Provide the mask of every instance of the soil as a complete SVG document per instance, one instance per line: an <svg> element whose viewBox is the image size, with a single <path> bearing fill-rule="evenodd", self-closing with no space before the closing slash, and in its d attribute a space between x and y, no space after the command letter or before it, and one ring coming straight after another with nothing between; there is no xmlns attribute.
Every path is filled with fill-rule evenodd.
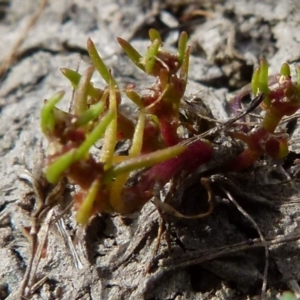
<svg viewBox="0 0 300 300"><path fill-rule="evenodd" d="M0 64L0 156L0 299L21 299L21 294L31 299L261 299L262 284L267 279L267 292L262 296L266 299L278 299L283 291L290 290L300 297L300 270L298 225L300 220L299 197L296 166L292 164L299 154L299 127L291 137L291 152L286 160L275 164L258 164L255 170L228 178L216 177L213 186L216 192L216 206L212 214L205 219L185 220L163 215L166 230L156 252L158 228L163 219L156 208L150 201L139 213L132 216L106 215L96 216L85 229L81 228L75 223L73 210L68 210L58 222L50 222L62 213L62 206L57 206L49 211L41 224L34 227L33 206L38 200L37 194L28 180L37 179L46 199L49 187L42 179L42 165L39 159L41 150L47 146L40 130L40 111L44 101L60 90L66 91L65 102L61 105L66 108L72 96L72 90L59 71L61 67L84 70L89 63L86 48L87 37L91 38L120 85L134 83L142 89L148 86L147 79L131 65L118 46L115 37L121 36L142 51L148 46L147 33L152 26L160 31L167 47L174 51L180 30L188 31L192 53L187 97L200 97L219 121L228 119L227 101L233 97L233 93L249 82L261 56L267 59L271 72L278 72L282 63L297 64L300 60L300 6L297 1L239 0L184 1L110 0L39 1L21 0L0 0ZM189 186L182 196L178 207L188 214L202 209L199 203L206 195L200 185ZM38 239L41 246L43 238L49 237L46 245L40 248L41 260L35 260L28 281L24 284L32 252L32 241L25 236L34 236L33 228L39 231ZM26 27L43 2L45 6L32 26ZM63 205L69 201L72 188L68 186L61 198ZM262 243L257 227L245 216L249 214L267 240ZM224 193L224 188L238 201L236 206ZM284 182L293 174L294 184ZM264 274L266 260L269 264L267 277ZM267 244L270 258L265 257ZM17 55L9 55L14 47ZM8 55L11 61L5 65Z"/></svg>

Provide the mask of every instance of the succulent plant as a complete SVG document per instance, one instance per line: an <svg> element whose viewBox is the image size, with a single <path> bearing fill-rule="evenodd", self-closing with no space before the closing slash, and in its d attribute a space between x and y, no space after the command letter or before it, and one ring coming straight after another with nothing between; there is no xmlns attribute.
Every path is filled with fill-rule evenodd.
<svg viewBox="0 0 300 300"><path fill-rule="evenodd" d="M152 196L155 183L165 184L172 178L184 171L192 172L195 168L211 158L212 154L212 147L208 141L199 140L189 144L184 144L184 138L177 132L180 124L179 115L180 102L184 94L187 82L189 59L189 51L186 32L180 35L177 54L172 54L163 50L161 38L158 32L152 29L149 33L151 43L145 55L141 55L125 40L118 38L119 43L129 58L137 67L150 76L155 77L156 82L149 88L149 92L139 95L134 85L129 85L123 93L118 87L116 81L98 53L92 41L88 39L87 48L92 64L82 75L75 71L64 68L60 71L68 78L75 90L75 95L73 111L65 113L55 106L63 98L63 92L58 93L46 101L41 113L41 128L49 142L45 171L46 178L50 183L55 183L62 177L67 177L70 182L78 185L81 189L74 197L77 214L76 220L82 224L86 224L91 216L99 212L116 212L124 214L139 210ZM138 110L138 116L136 120L131 119L121 113L119 108L124 94L131 100ZM128 150L126 155L119 156L116 151L117 141L129 140L131 145ZM98 72L107 84L104 88L96 88L91 81L94 70ZM101 155L97 157L91 153L91 148L101 139L102 141ZM137 182L130 184L131 174L141 169L145 170Z"/></svg>
<svg viewBox="0 0 300 300"><path fill-rule="evenodd" d="M261 103L261 107L265 112L263 119L257 127L251 130L248 128L247 132L230 131L229 135L244 142L248 146L240 155L228 164L228 170L233 171L239 171L250 167L263 153L275 159L282 159L288 155L288 135L283 131L278 128L280 123L285 116L289 116L295 113L300 107L300 70L298 66L296 69L297 77L297 81L293 83L289 65L285 63L282 66L279 74L275 77L277 81L273 82L274 77L271 77L272 82L269 82L268 71L268 66L265 60L261 59L259 67L255 71L253 75L251 85L252 91L255 96L263 93L263 99Z"/></svg>
<svg viewBox="0 0 300 300"><path fill-rule="evenodd" d="M185 135L180 133L179 126L184 127L187 132L190 125L180 121L180 108L187 84L190 51L187 45L187 33L181 33L178 45L178 53L174 54L164 50L160 34L152 28L149 32L150 44L145 55L141 55L131 44L121 38L116 39L134 65L149 76L154 77L155 83L144 93L140 94L134 84L129 84L124 91L120 90L114 77L98 53L92 40L88 39L87 48L92 64L83 74L64 68L60 70L71 83L76 92L72 112L65 112L55 107L64 95L61 91L45 102L41 112L41 128L49 142L45 167L46 178L51 183L55 183L64 176L72 183L77 185L81 188L74 197L77 213L76 220L85 225L93 214L104 212L114 212L125 214L140 210L146 202L151 199L156 185L163 186L172 179L181 177L182 172L192 173L200 166L210 161L213 156L212 138L211 142L196 137L191 140ZM269 80L267 62L262 59L259 66L253 75L251 86L253 95L262 99L261 107L265 114L262 121L254 129L248 126L238 129L234 126L225 129L225 137L241 140L247 147L236 157L219 168L224 171L239 171L247 169L265 153L275 159L283 159L288 153L288 135L279 129L282 118L295 113L300 107L300 69L297 67L297 82L292 82L289 65L283 64L279 74ZM120 105L125 97L130 99L138 112L135 120L121 113ZM107 84L102 88L95 87L91 79L96 70ZM130 145L125 154L119 155L117 149L118 141L129 141ZM248 90L244 89L234 99L233 106L239 106L241 98ZM92 154L92 147L101 140L101 151L99 155Z"/></svg>

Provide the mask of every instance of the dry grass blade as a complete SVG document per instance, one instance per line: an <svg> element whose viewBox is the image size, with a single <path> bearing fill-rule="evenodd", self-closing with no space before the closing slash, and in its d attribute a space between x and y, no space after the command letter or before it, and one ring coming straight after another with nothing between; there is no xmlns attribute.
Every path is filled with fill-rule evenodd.
<svg viewBox="0 0 300 300"><path fill-rule="evenodd" d="M71 238L66 229L66 227L64 221L60 218L59 218L56 223L57 228L63 238L64 241L72 256L74 263L75 267L80 270L81 269L83 269L84 265L83 266L82 260L79 256L74 246Z"/></svg>
<svg viewBox="0 0 300 300"><path fill-rule="evenodd" d="M5 57L0 66L0 79L3 77L9 68L15 61L17 58L19 54L19 49L26 38L30 30L35 24L36 23L47 4L49 0L42 0L39 7L38 8L34 13L29 20L29 21L22 32L20 33L19 37L15 42L7 57Z"/></svg>

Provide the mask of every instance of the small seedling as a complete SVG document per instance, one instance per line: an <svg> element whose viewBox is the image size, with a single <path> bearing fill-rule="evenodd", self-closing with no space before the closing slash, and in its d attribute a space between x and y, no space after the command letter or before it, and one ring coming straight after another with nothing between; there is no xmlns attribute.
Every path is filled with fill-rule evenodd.
<svg viewBox="0 0 300 300"><path fill-rule="evenodd" d="M129 84L124 91L120 89L115 78L98 53L92 40L88 39L87 48L92 64L83 74L64 68L60 70L71 83L75 91L74 105L70 112L62 111L56 106L63 97L63 92L58 93L45 102L41 112L41 128L49 143L44 169L45 176L49 183L55 184L64 178L80 188L73 198L77 222L85 226L96 213L119 213L124 215L139 211L151 199L158 209L180 218L205 217L212 212L214 205L214 195L211 185L220 173L244 171L254 165L264 154L274 160L283 160L288 154L288 135L281 126L283 119L295 113L300 107L300 68L296 68L297 80L293 83L288 64L283 64L278 76L268 77L268 66L265 60L260 60L260 65L254 73L250 86L254 98L249 107L224 123L216 122L216 126L204 132L202 128L193 124L197 111L187 114L182 114L182 104L187 84L190 51L187 45L187 33L181 33L176 54L164 50L160 34L152 28L149 32L150 44L145 54L141 54L129 43L121 38L117 39L127 56L135 66L147 75L154 78L155 82L144 94L133 84ZM209 180L197 178L207 191L209 208L207 212L188 217L175 210L169 203L160 201L160 189L168 183L181 184L180 179L189 174L195 174L199 177L200 168L213 173ZM226 156L216 168L214 161L217 147L224 147L220 141L242 141L243 150L232 159ZM234 123L244 116L260 106L264 114L262 119L257 118L255 125L245 123L241 126ZM227 196L257 229L266 252L266 261L268 257L268 246L257 224L234 200L230 193L220 185L221 189ZM125 96L130 100L138 113L134 119L121 113L120 106ZM235 98L231 104L235 111L240 106L242 97L251 90L245 87ZM107 84L103 88L95 87L91 79L94 72L98 73ZM130 146L120 155L118 151L119 142L125 142ZM266 291L268 266L266 262L262 291ZM93 149L96 143L100 145L100 155L93 154ZM206 168L212 162L213 169Z"/></svg>
<svg viewBox="0 0 300 300"><path fill-rule="evenodd" d="M65 177L72 183L79 186L80 190L74 197L77 221L85 225L94 214L104 212L114 212L125 214L140 210L154 195L154 190L157 185L162 187L172 179L179 178L183 172L187 174L194 172L200 166L213 160L213 144L216 135L223 130L225 138L241 140L246 146L242 152L232 160L225 161L219 170L228 171L240 171L249 168L264 154L278 160L284 158L288 153L288 135L280 129L280 123L284 117L295 113L300 107L300 71L297 67L297 82L292 82L289 65L283 64L275 82L269 82L267 62L262 59L259 67L254 73L251 84L252 92L256 98L248 110L202 135L208 135L211 131L210 141L201 139L201 134L193 129L193 124L189 124L193 118L183 120L180 116L181 105L187 84L190 51L187 45L187 34L183 32L180 36L178 46L178 53L174 54L164 50L160 34L152 28L149 32L150 44L144 56L139 53L131 44L121 38L117 39L127 56L141 71L155 79L155 83L149 88L147 93L140 94L133 84L128 85L124 91L120 90L115 79L96 49L92 40L88 39L87 48L92 64L83 74L64 68L60 70L71 83L76 92L72 112L65 112L55 107L64 95L61 91L46 101L41 113L41 128L49 142L48 154L45 166L45 176L50 183L55 183ZM237 120L259 105L265 113L261 122L255 127L245 126L241 129L233 125ZM132 119L121 113L119 108L124 96L130 99L138 112L137 118ZM102 88L95 87L91 80L95 70L107 84ZM121 141L130 141L126 154L118 155L117 143ZM101 152L99 156L93 155L91 149L101 140ZM180 127L194 136L191 140L181 133ZM245 92L245 88L236 98L234 103L238 103Z"/></svg>
<svg viewBox="0 0 300 300"><path fill-rule="evenodd" d="M45 169L46 178L51 183L55 183L65 176L71 183L79 185L80 190L74 197L77 213L76 218L79 223L86 224L95 213L108 212L115 212L126 214L140 210L143 205L152 198L154 185L158 182L163 186L171 179L179 175L182 171L191 172L203 163L211 159L213 149L209 142L200 140L187 144L183 143L184 139L178 132L181 124L179 115L180 103L186 88L190 53L187 44L187 36L185 32L180 35L177 54L172 54L163 50L161 38L158 32L152 29L149 33L151 43L144 57L125 40L118 38L119 43L132 62L145 73L155 78L155 84L149 88L149 93L139 94L134 86L130 84L123 93L133 102L139 112L137 118L133 120L122 114L119 109L123 95L110 71L101 58L92 41L88 40L87 47L93 66L88 68L83 74L65 68L61 70L75 89L74 110L68 113L60 110L56 106L63 96L61 91L46 101L41 113L41 128L49 142L48 154ZM96 70L108 85L103 88L96 88L91 81L92 74ZM131 145L128 149L127 154L121 156L117 154L116 149L117 142L129 140ZM101 153L99 157L94 156L90 151L98 140L102 141ZM133 176L137 170L145 170L139 178L133 184Z"/></svg>
<svg viewBox="0 0 300 300"><path fill-rule="evenodd" d="M238 157L228 164L228 170L233 171L238 171L246 169L249 167L264 154L266 154L275 160L282 159L287 156L289 152L288 147L288 134L279 127L280 123L285 116L290 116L296 112L300 107L300 70L298 66L296 69L297 77L297 81L293 82L290 72L290 68L288 64L283 64L279 73L276 77L276 82L270 86L268 79L268 66L265 60L262 59L259 66L254 73L251 84L253 94L256 96L262 93L263 99L261 103L261 107L265 114L260 124L255 129L246 128L246 132L238 131L229 131L228 134L234 138L242 141L248 146Z"/></svg>

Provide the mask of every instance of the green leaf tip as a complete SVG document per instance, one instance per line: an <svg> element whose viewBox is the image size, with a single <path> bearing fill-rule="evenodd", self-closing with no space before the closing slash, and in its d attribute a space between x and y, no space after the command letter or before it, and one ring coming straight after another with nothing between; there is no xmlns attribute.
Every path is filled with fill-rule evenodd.
<svg viewBox="0 0 300 300"><path fill-rule="evenodd" d="M279 299L280 300L296 300L298 299L293 292L289 291L284 291L286 292L283 292Z"/></svg>
<svg viewBox="0 0 300 300"><path fill-rule="evenodd" d="M84 200L76 214L76 218L75 216L77 222L82 225L86 225L88 222L90 217L91 217L96 197L101 185L101 181L97 178L92 184Z"/></svg>
<svg viewBox="0 0 300 300"><path fill-rule="evenodd" d="M255 96L257 96L258 93L259 83L260 68L256 68L252 76L251 82L251 86L252 92L254 95Z"/></svg>
<svg viewBox="0 0 300 300"><path fill-rule="evenodd" d="M79 83L78 82L78 87L76 91L74 105L74 111L76 115L79 115L85 112L88 108L87 102L88 98L88 89L91 84L90 82L94 71L94 67L90 66L84 73L81 77Z"/></svg>
<svg viewBox="0 0 300 300"><path fill-rule="evenodd" d="M145 69L143 64L142 63L142 57L140 53L129 43L125 40L119 37L118 36L117 40L123 50L132 62L139 68L144 71Z"/></svg>
<svg viewBox="0 0 300 300"><path fill-rule="evenodd" d="M181 65L184 59L187 47L188 36L186 32L182 32L180 35L178 45L178 58Z"/></svg>
<svg viewBox="0 0 300 300"><path fill-rule="evenodd" d="M162 41L160 33L155 29L151 28L148 33L149 35L149 37L152 43L156 40L158 40L161 45Z"/></svg>
<svg viewBox="0 0 300 300"><path fill-rule="evenodd" d="M268 88L268 65L265 59L261 59L260 61L259 84L259 90L260 92L265 94L268 93L269 89Z"/></svg>
<svg viewBox="0 0 300 300"><path fill-rule="evenodd" d="M55 127L55 120L54 113L53 111L57 103L60 102L63 97L65 93L61 91L52 96L49 100L46 101L41 110L41 127L42 131L46 136L50 134L54 131Z"/></svg>
<svg viewBox="0 0 300 300"><path fill-rule="evenodd" d="M77 89L79 83L81 78L81 74L80 74L76 71L66 68L61 68L60 70L63 75L70 81L74 89ZM89 83L88 86L88 95L94 98L98 98L99 94L97 90L95 89L91 83Z"/></svg>
<svg viewBox="0 0 300 300"><path fill-rule="evenodd" d="M107 84L109 84L111 79L110 71L109 70L100 56L92 40L89 38L87 42L87 49L91 60L93 64L93 65L104 80ZM116 86L115 80L114 83Z"/></svg>
<svg viewBox="0 0 300 300"><path fill-rule="evenodd" d="M153 41L153 42L148 49L145 59L145 70L147 74L151 74L157 58L157 54L158 54L161 43L160 40L157 39Z"/></svg>
<svg viewBox="0 0 300 300"><path fill-rule="evenodd" d="M285 64L282 64L280 72L281 75L287 77L291 76L290 67L287 63L283 63Z"/></svg>
<svg viewBox="0 0 300 300"><path fill-rule="evenodd" d="M83 126L87 124L91 121L99 117L102 112L104 111L105 107L105 102L108 97L108 91L106 91L102 96L102 97L99 102L93 105L83 113L79 116L76 122L76 126L78 127Z"/></svg>

